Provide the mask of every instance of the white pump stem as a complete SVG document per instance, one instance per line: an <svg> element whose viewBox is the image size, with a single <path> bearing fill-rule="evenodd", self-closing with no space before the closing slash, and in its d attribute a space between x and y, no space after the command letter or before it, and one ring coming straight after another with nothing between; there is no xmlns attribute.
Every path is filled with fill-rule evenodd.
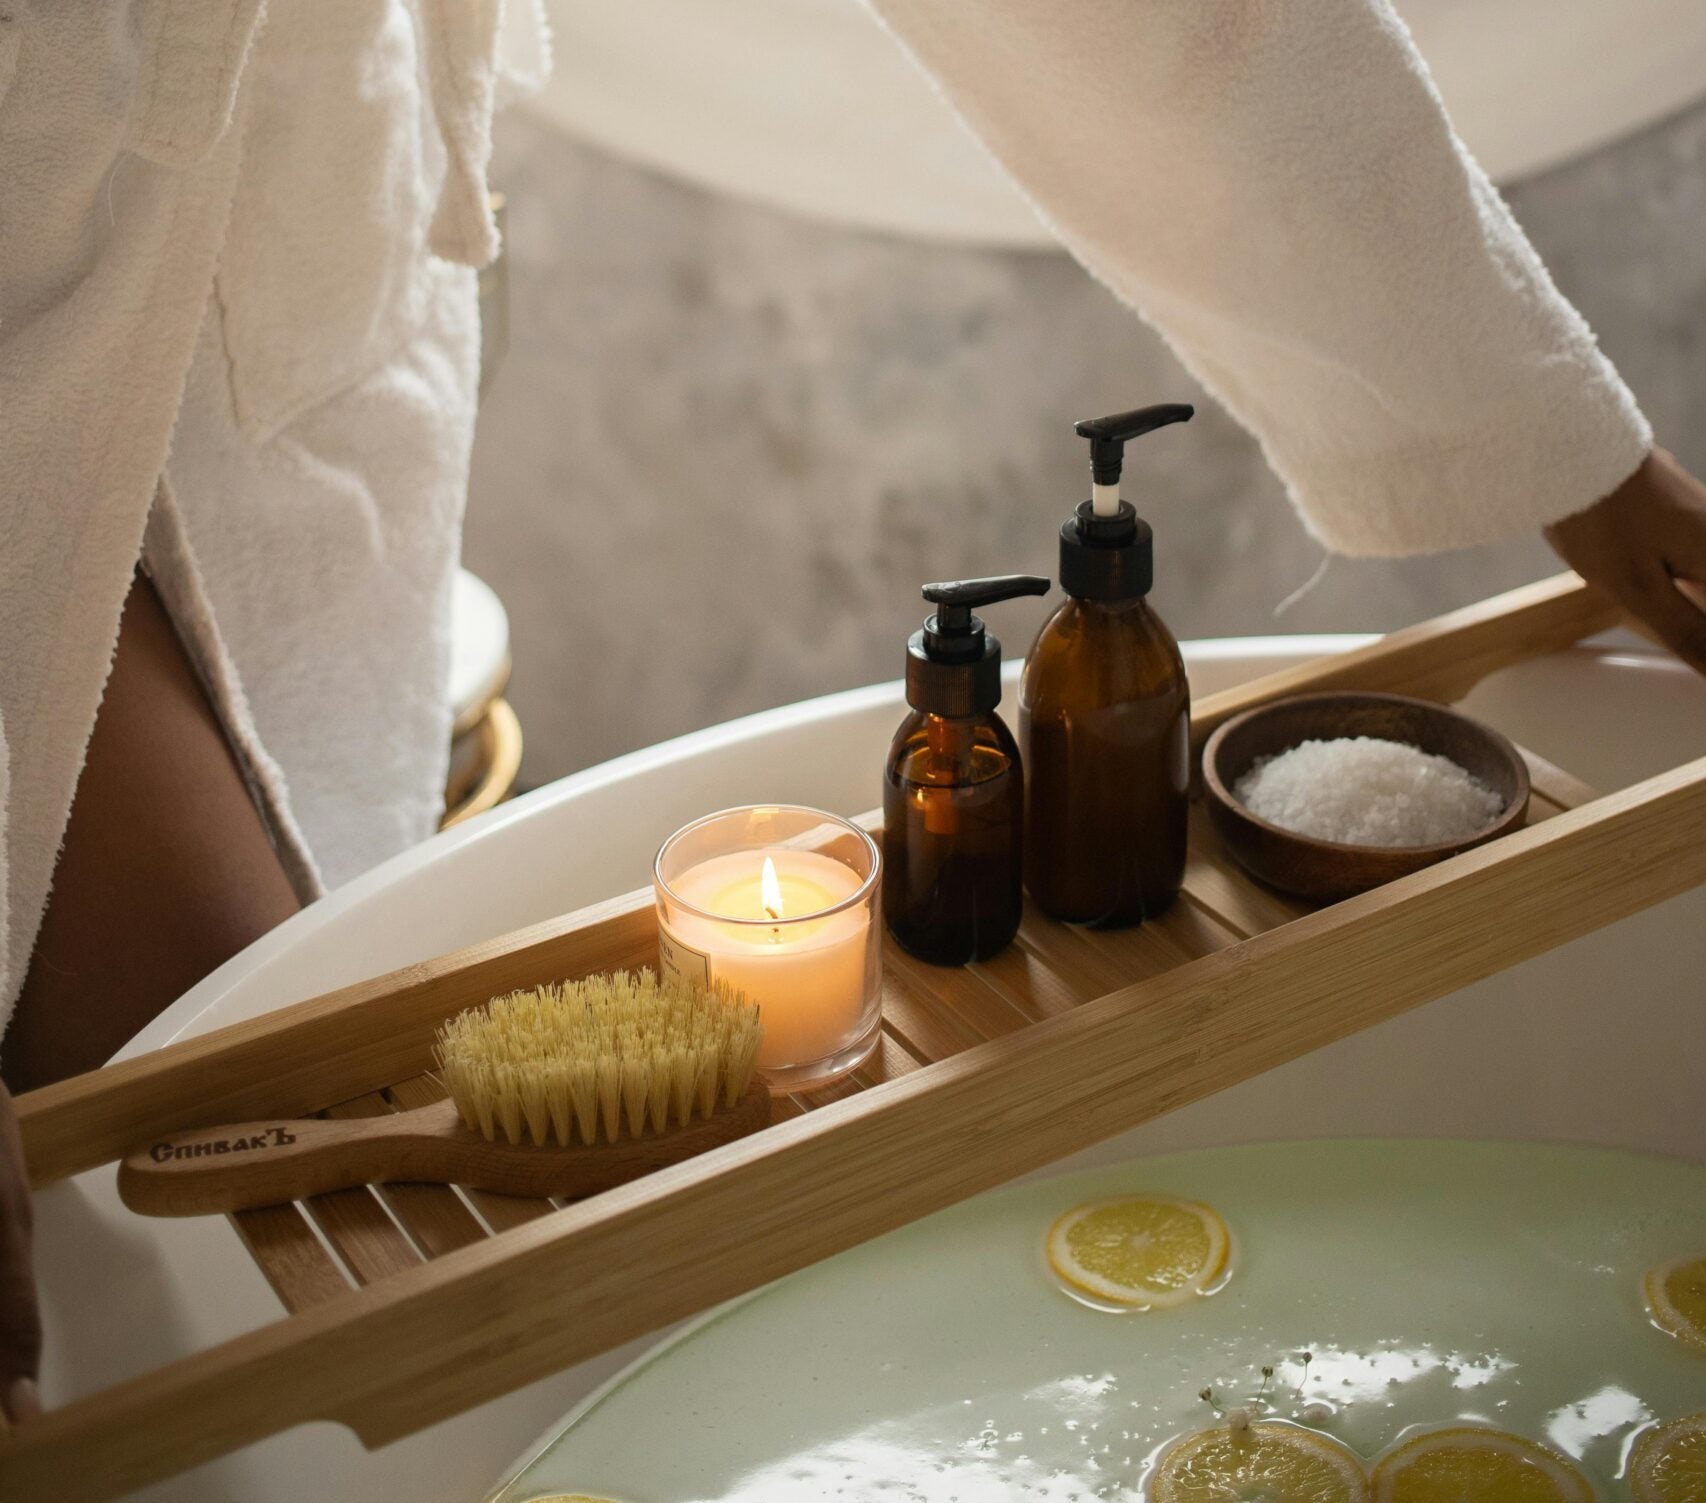
<svg viewBox="0 0 1706 1503"><path fill-rule="evenodd" d="M1120 484L1105 485L1092 482L1092 503L1094 516L1110 519L1118 514L1120 499Z"/></svg>

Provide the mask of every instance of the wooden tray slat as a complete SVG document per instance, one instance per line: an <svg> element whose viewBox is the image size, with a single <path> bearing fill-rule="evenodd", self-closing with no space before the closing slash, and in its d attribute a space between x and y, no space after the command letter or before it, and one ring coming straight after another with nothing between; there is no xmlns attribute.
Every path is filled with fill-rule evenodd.
<svg viewBox="0 0 1706 1503"><path fill-rule="evenodd" d="M1190 901L1187 897L1172 907L1156 921L1145 926L1147 937L1175 957L1173 964L1179 964L1215 951L1243 937L1235 930L1216 919L1200 906Z"/></svg>
<svg viewBox="0 0 1706 1503"><path fill-rule="evenodd" d="M1220 853L1206 812L1200 804L1193 804L1190 814L1184 894L1187 900L1200 908L1208 917L1246 939L1284 925L1312 910L1304 903L1260 886L1249 879Z"/></svg>
<svg viewBox="0 0 1706 1503"><path fill-rule="evenodd" d="M309 1199L306 1206L361 1283L369 1282L441 1252L482 1239L486 1234L464 1204L445 1186L379 1185L365 1191L347 1190ZM343 1120L389 1115L395 1109L384 1093L373 1092L329 1109L325 1117Z"/></svg>
<svg viewBox="0 0 1706 1503"><path fill-rule="evenodd" d="M1003 995L989 987L971 967L943 967L931 965L905 953L892 939L885 940L883 965L886 977L894 979L919 1008L928 1009L944 1023L967 1031L973 1043L1002 1035L1026 1025L1027 1018Z"/></svg>
<svg viewBox="0 0 1706 1503"><path fill-rule="evenodd" d="M808 1092L795 1093L795 1099L807 1112L856 1096L866 1087L851 1074L829 1084Z"/></svg>
<svg viewBox="0 0 1706 1503"><path fill-rule="evenodd" d="M402 1225L423 1255L430 1259L485 1238L489 1233L456 1190L440 1185L404 1183L379 1187L379 1193L394 1217Z"/></svg>
<svg viewBox="0 0 1706 1503"><path fill-rule="evenodd" d="M298 1311L350 1291L352 1283L297 1205L289 1204L239 1212L231 1218L237 1233L287 1311Z"/></svg>
<svg viewBox="0 0 1706 1503"><path fill-rule="evenodd" d="M1115 966L1073 928L1044 917L1027 902L1016 945L1028 951L1042 967L1068 988L1079 1004L1104 994L1119 983Z"/></svg>
<svg viewBox="0 0 1706 1503"><path fill-rule="evenodd" d="M1056 974L1033 949L1022 925L1019 940L995 957L974 967L979 977L1003 996L1028 1019L1035 1021L1069 1012L1088 999L1089 993Z"/></svg>
<svg viewBox="0 0 1706 1503"><path fill-rule="evenodd" d="M493 1234L501 1233L550 1213L557 1207L549 1200L498 1194L479 1190L465 1189L460 1192L480 1219ZM435 1076L421 1075L399 1083L385 1093L399 1110L411 1110L444 1099L447 1093Z"/></svg>
<svg viewBox="0 0 1706 1503"><path fill-rule="evenodd" d="M1180 941L1191 931L1164 927L1159 921L1136 928L1095 934L1094 938L1097 949L1118 965L1128 984L1147 980L1236 943L1242 937L1204 918L1199 936L1207 942L1190 949Z"/></svg>
<svg viewBox="0 0 1706 1503"><path fill-rule="evenodd" d="M898 1040L885 1031L880 1037L876 1048L870 1058L860 1067L842 1080L813 1091L798 1094L793 1098L803 1110L811 1110L849 1097L865 1089L898 1079L920 1068L922 1062L914 1057Z"/></svg>
<svg viewBox="0 0 1706 1503"><path fill-rule="evenodd" d="M977 1034L963 1018L939 1005L927 985L912 974L889 965L886 958L883 985L883 1013L886 1030L894 1036L916 1057L928 1063L947 1058L979 1042Z"/></svg>
<svg viewBox="0 0 1706 1503"><path fill-rule="evenodd" d="M874 1054L855 1075L865 1085L879 1085L911 1073L925 1063L911 1054L901 1042L885 1031Z"/></svg>
<svg viewBox="0 0 1706 1503"><path fill-rule="evenodd" d="M302 1206L340 1256L356 1283L366 1286L418 1265L422 1258L371 1188L338 1190L306 1200Z"/></svg>
<svg viewBox="0 0 1706 1503"><path fill-rule="evenodd" d="M366 1285L420 1264L421 1254L373 1188L351 1188L309 1198L301 1203L359 1284ZM383 1115L391 1109L382 1096L376 1093L329 1109L326 1116L345 1118Z"/></svg>
<svg viewBox="0 0 1706 1503"><path fill-rule="evenodd" d="M495 1235L517 1228L548 1214L558 1208L549 1200L507 1195L481 1190L467 1189L463 1191L474 1210Z"/></svg>

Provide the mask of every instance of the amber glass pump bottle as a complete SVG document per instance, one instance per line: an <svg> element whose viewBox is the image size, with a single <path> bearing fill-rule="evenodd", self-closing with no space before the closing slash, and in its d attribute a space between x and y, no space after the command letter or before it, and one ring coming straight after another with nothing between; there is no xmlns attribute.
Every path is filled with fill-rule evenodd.
<svg viewBox="0 0 1706 1503"><path fill-rule="evenodd" d="M888 929L905 950L933 964L954 965L988 958L1007 946L1018 930L1022 910L1023 786L1019 748L999 716L1001 648L972 609L1019 596L1047 594L1050 581L1036 576L1007 576L924 586L923 596L938 608L907 644L906 693L912 710L895 734L886 768L883 901Z"/></svg>
<svg viewBox="0 0 1706 1503"><path fill-rule="evenodd" d="M1163 909L1179 892L1185 860L1188 778L1189 694L1181 655L1173 635L1146 602L1153 578L1152 530L1118 494L1124 442L1194 415L1189 404L1165 404L1077 424L1076 431L1091 442L1093 497L1079 506L1060 532L1060 582L1069 599L1043 625L1021 679L1021 740L1027 773L1026 881L1033 900L1047 915L1063 921L1111 927L1135 924Z"/></svg>

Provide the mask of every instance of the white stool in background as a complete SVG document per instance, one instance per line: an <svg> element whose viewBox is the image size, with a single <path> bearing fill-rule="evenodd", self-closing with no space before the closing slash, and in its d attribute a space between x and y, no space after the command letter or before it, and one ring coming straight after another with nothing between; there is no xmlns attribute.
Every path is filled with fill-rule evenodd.
<svg viewBox="0 0 1706 1503"><path fill-rule="evenodd" d="M513 792L522 752L522 734L516 715L503 696L511 671L508 616L495 591L465 568L458 572L453 591L450 696L454 715L451 754L442 824L445 829L499 804Z"/></svg>

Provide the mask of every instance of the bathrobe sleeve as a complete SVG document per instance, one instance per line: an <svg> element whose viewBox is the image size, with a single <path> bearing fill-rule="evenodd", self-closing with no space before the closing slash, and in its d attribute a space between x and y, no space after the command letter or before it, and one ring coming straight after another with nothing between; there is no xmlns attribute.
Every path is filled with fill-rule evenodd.
<svg viewBox="0 0 1706 1503"><path fill-rule="evenodd" d="M1618 486L1651 449L1651 429L1581 317L1560 294L1499 195L1455 135L1421 57L1388 0L979 0L870 0L1079 261L1165 336L1185 364L1257 437L1315 537L1345 555L1400 555L1493 542L1580 511Z"/></svg>

